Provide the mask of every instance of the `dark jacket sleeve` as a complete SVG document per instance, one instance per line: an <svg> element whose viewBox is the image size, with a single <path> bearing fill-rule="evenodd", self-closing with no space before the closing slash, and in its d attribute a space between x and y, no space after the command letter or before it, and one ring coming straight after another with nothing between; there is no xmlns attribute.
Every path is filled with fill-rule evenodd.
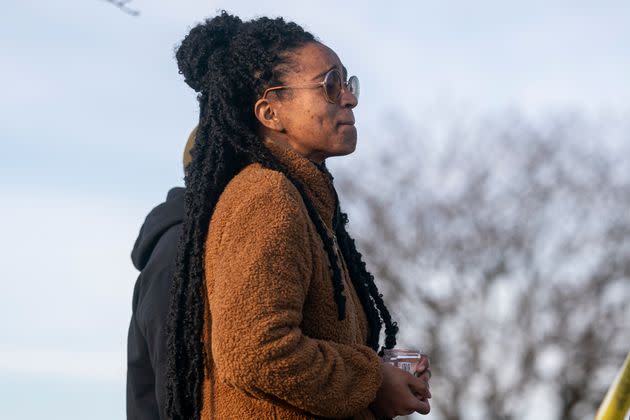
<svg viewBox="0 0 630 420"><path fill-rule="evenodd" d="M178 241L181 231L181 225L176 225L168 230L161 238L138 280L136 297L134 292L134 311L130 327L128 346L128 367L127 404L128 412L136 410L139 415L129 418L166 419L165 404L166 392L167 352L167 324L170 302L170 286L174 271Z"/></svg>
<svg viewBox="0 0 630 420"><path fill-rule="evenodd" d="M134 288L134 292L131 321L129 327L127 345L127 372L126 395L126 409L127 419L142 419L157 418L159 412L155 392L155 380L147 343L143 333L138 323L137 314L137 309L139 298L143 283L143 275L141 274L138 279Z"/></svg>

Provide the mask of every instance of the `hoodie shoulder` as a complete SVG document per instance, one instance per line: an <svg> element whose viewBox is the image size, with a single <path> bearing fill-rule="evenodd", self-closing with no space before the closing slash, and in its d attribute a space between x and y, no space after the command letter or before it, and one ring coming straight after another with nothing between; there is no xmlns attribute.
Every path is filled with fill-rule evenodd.
<svg viewBox="0 0 630 420"><path fill-rule="evenodd" d="M164 234L172 227L182 223L184 216L184 199L185 189L180 187L176 187L171 189L168 193L166 201L155 207L147 216L141 228L138 236L136 240L131 254L131 258L134 265L138 270L142 270L147 264L157 244Z"/></svg>

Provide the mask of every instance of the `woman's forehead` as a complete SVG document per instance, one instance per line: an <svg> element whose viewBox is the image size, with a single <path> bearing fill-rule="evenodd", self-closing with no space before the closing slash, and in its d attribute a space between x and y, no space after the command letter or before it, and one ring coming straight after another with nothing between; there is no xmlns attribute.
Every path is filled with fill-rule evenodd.
<svg viewBox="0 0 630 420"><path fill-rule="evenodd" d="M328 47L322 44L313 42L315 43L309 43L294 51L294 71L290 77L296 80L311 80L323 75L332 68L336 68L345 75L345 68L340 59L334 51Z"/></svg>

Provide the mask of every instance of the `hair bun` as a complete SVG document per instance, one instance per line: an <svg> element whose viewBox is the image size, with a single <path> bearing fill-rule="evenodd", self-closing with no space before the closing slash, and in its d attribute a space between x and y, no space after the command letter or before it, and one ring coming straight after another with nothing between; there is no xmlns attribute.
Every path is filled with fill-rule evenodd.
<svg viewBox="0 0 630 420"><path fill-rule="evenodd" d="M241 19L222 10L220 15L207 20L193 28L185 38L177 49L176 55L179 71L184 77L187 84L197 92L201 92L206 85L205 81L208 70L212 67L222 65L230 49L231 42L239 30L242 24Z"/></svg>

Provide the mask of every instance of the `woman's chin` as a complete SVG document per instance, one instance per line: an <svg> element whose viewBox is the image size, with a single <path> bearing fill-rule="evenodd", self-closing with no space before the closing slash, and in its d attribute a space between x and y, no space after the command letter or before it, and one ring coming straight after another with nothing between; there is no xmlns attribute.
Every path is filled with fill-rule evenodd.
<svg viewBox="0 0 630 420"><path fill-rule="evenodd" d="M343 125L340 133L342 138L342 142L341 143L343 148L347 150L346 154L352 153L355 150L357 142L357 128L353 125Z"/></svg>
<svg viewBox="0 0 630 420"><path fill-rule="evenodd" d="M357 142L357 140L356 131L354 136L346 137L342 143L341 146L336 154L338 156L343 156L348 155L354 152L356 148Z"/></svg>
<svg viewBox="0 0 630 420"><path fill-rule="evenodd" d="M347 126L352 128L352 130L345 129L343 133L340 133L340 136L335 139L327 145L326 149L320 149L323 155L327 158L329 157L349 155L355 151L357 143L357 139L356 130L353 126Z"/></svg>
<svg viewBox="0 0 630 420"><path fill-rule="evenodd" d="M351 153L355 151L357 143L357 131L356 129L353 125L352 128L351 136L348 138L346 143L349 149L349 153Z"/></svg>

